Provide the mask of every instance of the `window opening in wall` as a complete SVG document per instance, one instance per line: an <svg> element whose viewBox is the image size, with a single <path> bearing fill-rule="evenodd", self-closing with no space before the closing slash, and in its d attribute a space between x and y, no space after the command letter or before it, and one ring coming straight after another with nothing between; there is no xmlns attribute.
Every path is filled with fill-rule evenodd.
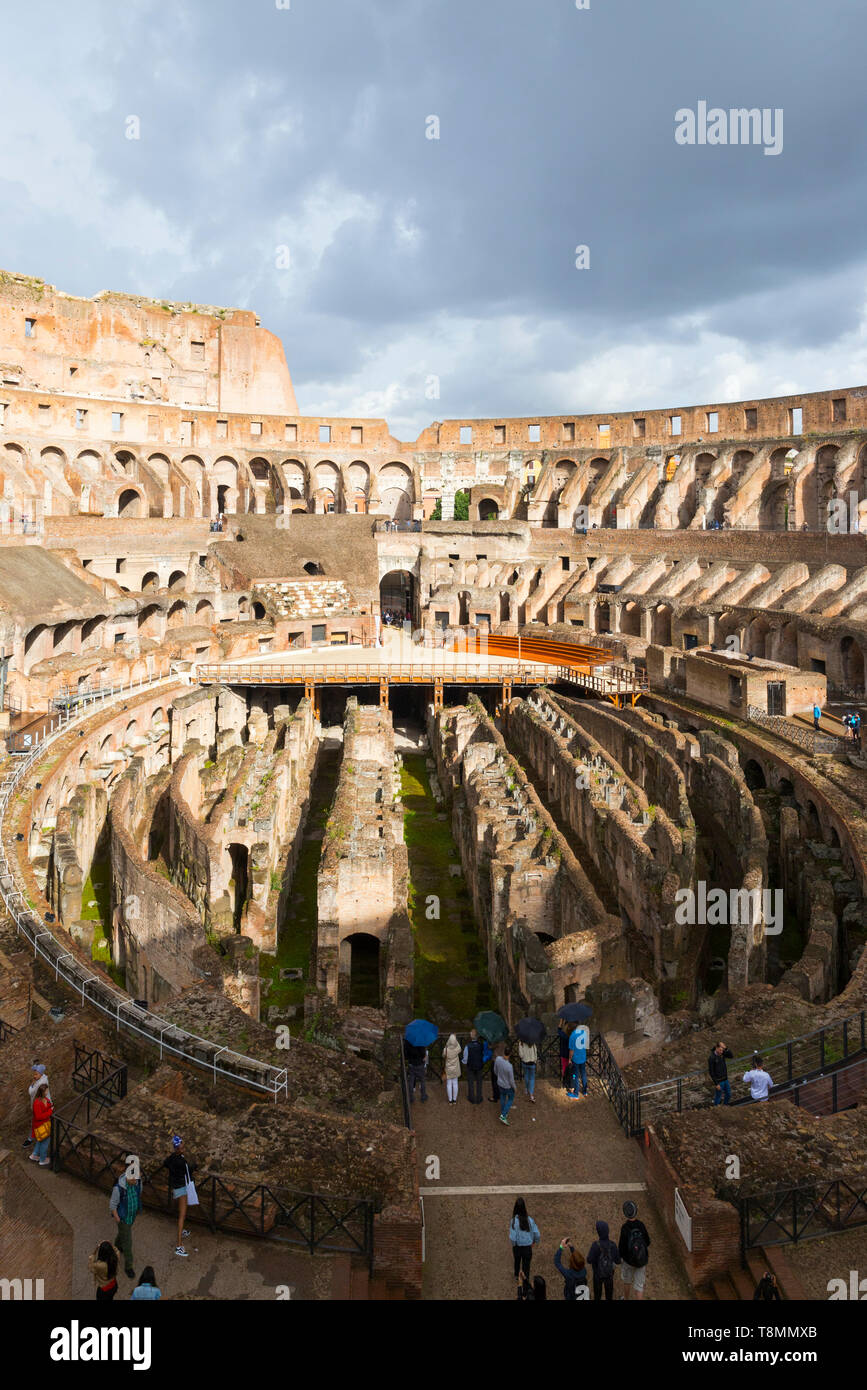
<svg viewBox="0 0 867 1390"><path fill-rule="evenodd" d="M729 676L729 703L733 706L740 706L741 702L742 678L738 676Z"/></svg>
<svg viewBox="0 0 867 1390"><path fill-rule="evenodd" d="M205 350L205 345L203 341L191 341L191 355L193 360L204 360Z"/></svg>
<svg viewBox="0 0 867 1390"><path fill-rule="evenodd" d="M284 428L284 439L288 442L297 442L297 424L291 423L287 423Z"/></svg>
<svg viewBox="0 0 867 1390"><path fill-rule="evenodd" d="M320 425L318 431L319 443L330 443L332 438L332 431L330 425Z"/></svg>
<svg viewBox="0 0 867 1390"><path fill-rule="evenodd" d="M448 628L450 621L450 613L447 611L443 611L439 610L434 612L434 621L437 626L443 628Z"/></svg>
<svg viewBox="0 0 867 1390"><path fill-rule="evenodd" d="M506 429L505 425L494 425L494 442L497 444L505 444L506 440Z"/></svg>
<svg viewBox="0 0 867 1390"><path fill-rule="evenodd" d="M350 442L354 444L359 444L363 443L363 426L352 426L350 430Z"/></svg>
<svg viewBox="0 0 867 1390"><path fill-rule="evenodd" d="M149 415L147 418L147 422L148 436L153 438L158 437L159 427L159 417L155 415Z"/></svg>
<svg viewBox="0 0 867 1390"><path fill-rule="evenodd" d="M34 318L25 318L25 337L30 338L34 336L36 321Z"/></svg>
<svg viewBox="0 0 867 1390"><path fill-rule="evenodd" d="M757 430L757 408L746 408L744 412L745 422L745 429L749 431Z"/></svg>
<svg viewBox="0 0 867 1390"><path fill-rule="evenodd" d="M671 435L680 435L682 428L682 420L680 415L672 415L669 419L669 430Z"/></svg>
<svg viewBox="0 0 867 1390"><path fill-rule="evenodd" d="M216 423L216 439L226 439L228 431L228 421L218 419Z"/></svg>
<svg viewBox="0 0 867 1390"><path fill-rule="evenodd" d="M70 366L68 370L69 372L69 376L73 377L77 374L78 370L78 366Z"/></svg>
<svg viewBox="0 0 867 1390"><path fill-rule="evenodd" d="M85 427L88 411L85 409L78 408L75 413L75 426L80 429Z"/></svg>
<svg viewBox="0 0 867 1390"><path fill-rule="evenodd" d="M767 686L767 714L785 716L785 682L769 682Z"/></svg>
<svg viewBox="0 0 867 1390"><path fill-rule="evenodd" d="M561 427L562 433L563 442L574 442L575 436L575 426L574 422L564 422Z"/></svg>
<svg viewBox="0 0 867 1390"><path fill-rule="evenodd" d="M601 445L611 441L610 440L611 428L609 423L597 423L597 431L598 441Z"/></svg>
<svg viewBox="0 0 867 1390"><path fill-rule="evenodd" d="M645 437L646 433L646 419L643 417L633 418L633 433L634 437L641 438Z"/></svg>
<svg viewBox="0 0 867 1390"><path fill-rule="evenodd" d="M824 659L815 658L811 658L810 663L810 667L811 671L816 673L825 674L826 670L826 664Z"/></svg>
<svg viewBox="0 0 867 1390"><path fill-rule="evenodd" d="M123 413L118 411L111 412L111 428L113 432L120 432L122 428L123 417Z"/></svg>
<svg viewBox="0 0 867 1390"><path fill-rule="evenodd" d="M532 424L528 426L528 436L529 442L541 442L541 428L539 424Z"/></svg>
<svg viewBox="0 0 867 1390"><path fill-rule="evenodd" d="M463 445L472 443L472 426L460 426L460 443Z"/></svg>
<svg viewBox="0 0 867 1390"><path fill-rule="evenodd" d="M47 404L40 404L38 407L38 416L40 424L45 424L50 420L51 406Z"/></svg>
<svg viewBox="0 0 867 1390"><path fill-rule="evenodd" d="M262 432L262 421L251 422L250 429L252 436L261 436Z"/></svg>
<svg viewBox="0 0 867 1390"><path fill-rule="evenodd" d="M697 634L684 632L682 635L684 650L690 650L698 646L698 638Z"/></svg>
<svg viewBox="0 0 867 1390"><path fill-rule="evenodd" d="M794 435L801 434L803 426L803 412L801 407L789 409L789 425L790 433Z"/></svg>
<svg viewBox="0 0 867 1390"><path fill-rule="evenodd" d="M718 412L707 412L706 423L707 432L711 433L718 432L719 424L719 417Z"/></svg>
<svg viewBox="0 0 867 1390"><path fill-rule="evenodd" d="M561 556L561 566L563 571L569 571L571 566L570 556Z"/></svg>
<svg viewBox="0 0 867 1390"><path fill-rule="evenodd" d="M836 423L845 422L847 417L846 402L846 398L837 398L832 401L832 422Z"/></svg>
<svg viewBox="0 0 867 1390"><path fill-rule="evenodd" d="M326 624L313 624L311 630L311 643L326 642Z"/></svg>

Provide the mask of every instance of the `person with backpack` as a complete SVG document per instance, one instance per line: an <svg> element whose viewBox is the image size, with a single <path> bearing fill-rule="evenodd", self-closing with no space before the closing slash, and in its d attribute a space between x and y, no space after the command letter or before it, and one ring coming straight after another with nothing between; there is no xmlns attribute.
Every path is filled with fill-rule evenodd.
<svg viewBox="0 0 867 1390"><path fill-rule="evenodd" d="M583 1256L568 1236L562 1240L555 1254L554 1262L557 1270L563 1278L564 1282L563 1296L565 1300L588 1299L589 1291L586 1264Z"/></svg>
<svg viewBox="0 0 867 1390"><path fill-rule="evenodd" d="M621 1256L616 1244L610 1240L608 1223L600 1220L596 1222L597 1239L592 1243L586 1259L593 1272L593 1301L600 1301L603 1295L609 1301L613 1299L613 1279L615 1266L621 1263Z"/></svg>
<svg viewBox="0 0 867 1390"><path fill-rule="evenodd" d="M637 1219L638 1208L634 1201L628 1199L623 1205L623 1214L626 1219L621 1228L618 1245L621 1262L621 1276L624 1287L623 1299L629 1301L630 1289L634 1289L636 1300L643 1300L649 1256L650 1236L644 1223Z"/></svg>
<svg viewBox="0 0 867 1390"><path fill-rule="evenodd" d="M462 1061L466 1071L468 1101L474 1104L481 1103L483 1098L482 1090L483 1070L485 1060L484 1045L479 1038L477 1031L473 1028L470 1035L470 1040L466 1045L463 1052Z"/></svg>
<svg viewBox="0 0 867 1390"><path fill-rule="evenodd" d="M775 1275L770 1271L766 1271L758 1281L753 1296L753 1301L781 1301L781 1293L777 1284Z"/></svg>
<svg viewBox="0 0 867 1390"><path fill-rule="evenodd" d="M509 1234L513 1252L515 1281L519 1283L521 1272L529 1279L533 1247L541 1241L540 1232L534 1220L528 1215L524 1199L520 1197L515 1200Z"/></svg>
<svg viewBox="0 0 867 1390"><path fill-rule="evenodd" d="M117 1232L114 1243L118 1253L124 1256L126 1277L131 1278L135 1277L132 1241L132 1229L136 1216L141 1208L141 1179L130 1179L125 1172L119 1176L112 1189L109 1207L110 1214L117 1223Z"/></svg>
<svg viewBox="0 0 867 1390"><path fill-rule="evenodd" d="M727 1067L725 1059L733 1057L732 1051L721 1042L716 1042L710 1054L708 1064L708 1069L711 1080L715 1087L714 1106L722 1104L729 1105L731 1098L731 1087L727 1074Z"/></svg>

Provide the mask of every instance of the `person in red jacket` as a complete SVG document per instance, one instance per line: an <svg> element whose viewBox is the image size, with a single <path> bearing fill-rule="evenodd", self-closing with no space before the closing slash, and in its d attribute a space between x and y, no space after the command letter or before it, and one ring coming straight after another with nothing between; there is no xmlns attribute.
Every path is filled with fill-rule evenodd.
<svg viewBox="0 0 867 1390"><path fill-rule="evenodd" d="M33 1149L29 1157L31 1161L38 1161L41 1166L50 1166L50 1159L48 1155L50 1140L53 1105L48 1096L48 1086L43 1082L38 1088L33 1099L31 1135L34 1141Z"/></svg>

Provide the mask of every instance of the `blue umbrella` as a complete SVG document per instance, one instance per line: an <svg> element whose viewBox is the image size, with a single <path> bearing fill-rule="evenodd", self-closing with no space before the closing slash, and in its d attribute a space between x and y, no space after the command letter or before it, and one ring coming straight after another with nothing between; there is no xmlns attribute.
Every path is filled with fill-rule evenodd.
<svg viewBox="0 0 867 1390"><path fill-rule="evenodd" d="M586 1023L592 1016L593 1011L591 1006L585 1003L571 1003L563 1006L558 1012L558 1017L568 1022L577 1023Z"/></svg>
<svg viewBox="0 0 867 1390"><path fill-rule="evenodd" d="M406 1026L404 1034L405 1039L412 1045L425 1048L431 1045L439 1035L439 1031L436 1026L424 1019L415 1019Z"/></svg>

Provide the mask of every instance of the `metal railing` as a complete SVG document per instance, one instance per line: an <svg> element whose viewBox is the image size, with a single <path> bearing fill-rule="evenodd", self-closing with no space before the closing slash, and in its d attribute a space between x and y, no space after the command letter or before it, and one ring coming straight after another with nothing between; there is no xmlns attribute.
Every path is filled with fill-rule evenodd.
<svg viewBox="0 0 867 1390"><path fill-rule="evenodd" d="M776 1246L843 1233L867 1224L867 1179L858 1178L804 1184L777 1189L769 1193L747 1196L740 1199L742 1257L750 1249L760 1246Z"/></svg>
<svg viewBox="0 0 867 1390"><path fill-rule="evenodd" d="M0 1043L6 1042L12 1037L20 1031L19 1029L0 1018Z"/></svg>
<svg viewBox="0 0 867 1390"><path fill-rule="evenodd" d="M168 1054L210 1073L216 1083L217 1076L276 1098L289 1093L286 1068L279 1068L193 1034L138 1006L132 998L122 993L63 944L36 915L19 880L16 852L7 841L6 817L13 798L18 795L34 763L44 757L44 742L30 750L0 785L0 895L18 930L33 948L34 958L40 957L53 972L55 977L74 989L82 999L114 1022L116 1030L124 1029L158 1048L160 1058ZM174 674L146 684L133 682L114 693L116 698L179 682ZM91 710L84 714L72 715L63 721L62 733L91 715Z"/></svg>
<svg viewBox="0 0 867 1390"><path fill-rule="evenodd" d="M282 665L275 662L246 663L202 663L196 669L196 678L202 683L290 685L295 684L350 684L377 685L383 680L397 684L433 684L437 681L461 685L486 684L538 685L558 680L558 667L542 665L520 666L516 664L464 664L433 660L404 663L391 663L384 661L352 664L303 662Z"/></svg>
<svg viewBox="0 0 867 1390"><path fill-rule="evenodd" d="M317 1249L372 1258L374 1203L368 1199L306 1192L281 1185L251 1184L246 1180L221 1175L196 1173L195 1181L199 1204L188 1208L185 1220L206 1225L213 1231L275 1239L305 1247L311 1254ZM93 1186L110 1191L118 1177L128 1169L128 1147L118 1148L105 1138L86 1129L82 1126L126 1094L126 1067L97 1052L89 1053L76 1043L76 1063L72 1082L95 1074L95 1083L51 1118L51 1160L54 1171L64 1171ZM142 1171L142 1206L173 1214L174 1205L168 1172L161 1166L150 1172ZM122 1075L122 1094L118 1082Z"/></svg>
<svg viewBox="0 0 867 1390"><path fill-rule="evenodd" d="M771 715L754 706L750 705L747 710L749 720L798 746L811 755L826 753L834 753L856 751L856 746L853 739L824 733L800 724L781 715Z"/></svg>
<svg viewBox="0 0 867 1390"><path fill-rule="evenodd" d="M820 1076L832 1065L856 1056L867 1048L867 1012L863 1011L833 1022L801 1037L762 1047L761 1054L765 1067L778 1086L804 1082ZM630 1092L630 1133L639 1132L665 1114L709 1106L713 1101L713 1092L707 1068L680 1076L646 1084ZM754 1052L727 1061L731 1072L749 1069Z"/></svg>

